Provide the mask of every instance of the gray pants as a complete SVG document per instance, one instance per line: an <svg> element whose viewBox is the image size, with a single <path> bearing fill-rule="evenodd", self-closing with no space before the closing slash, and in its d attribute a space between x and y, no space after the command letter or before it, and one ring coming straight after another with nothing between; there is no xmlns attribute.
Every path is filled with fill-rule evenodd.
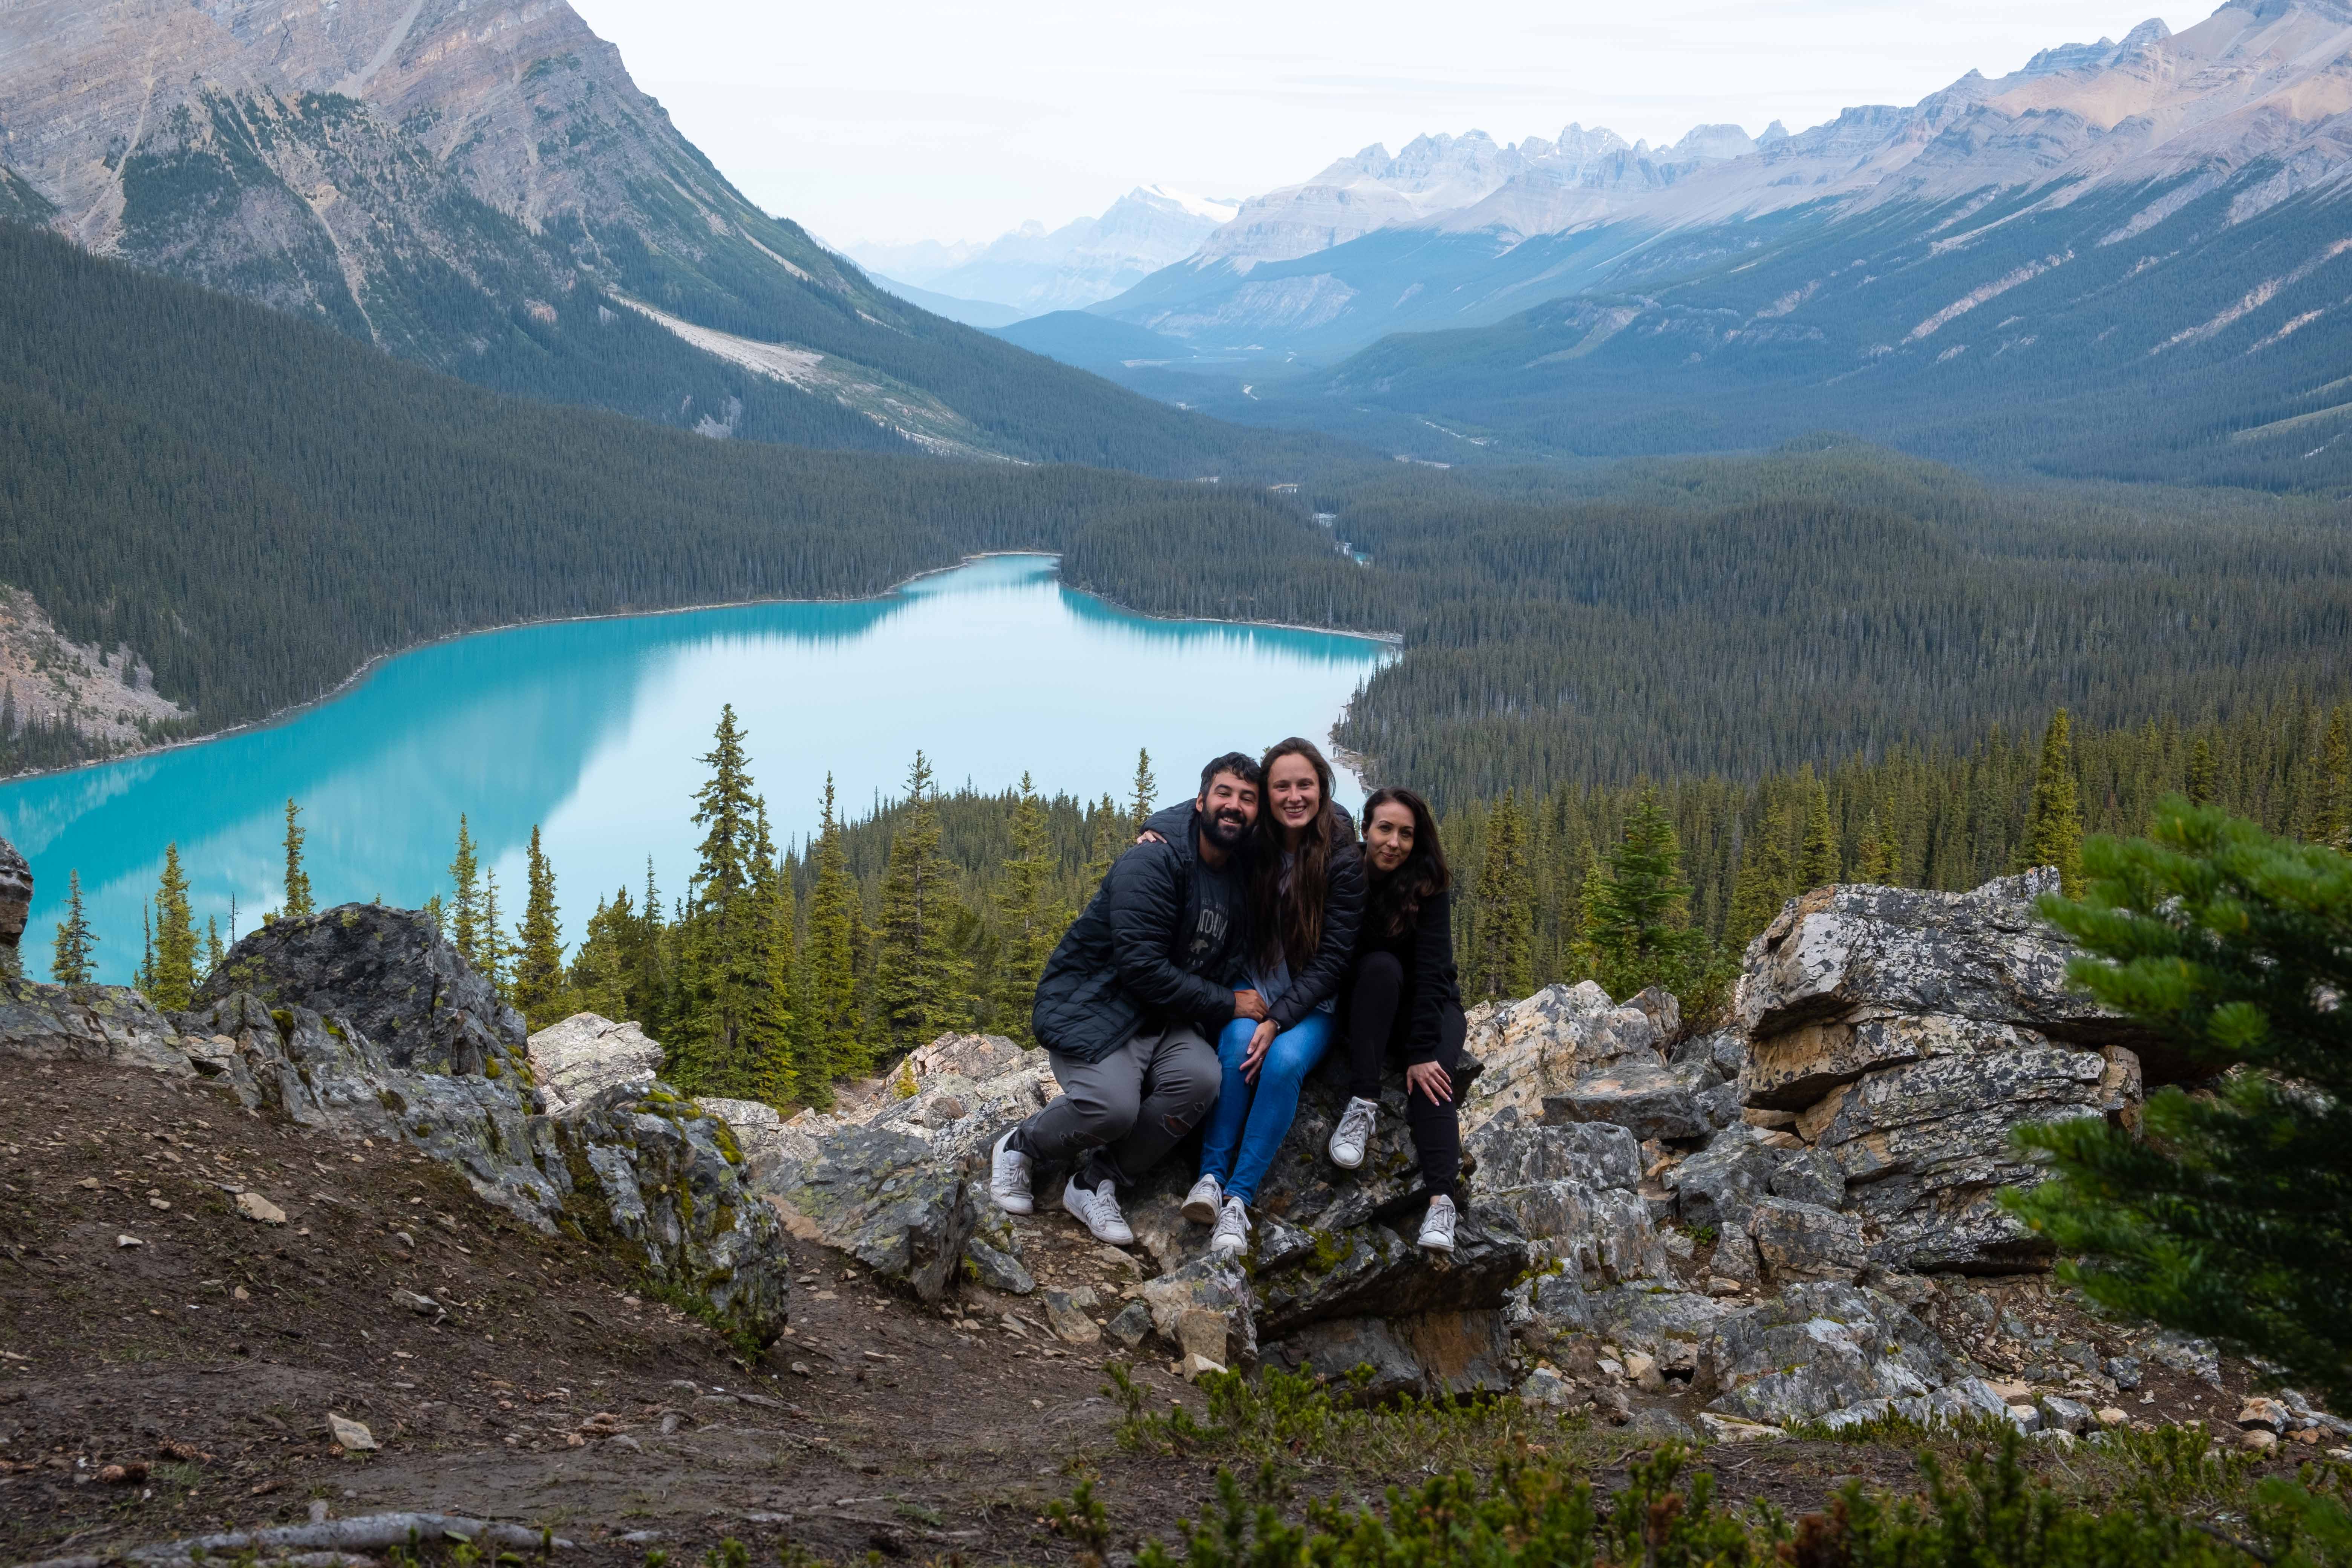
<svg viewBox="0 0 2352 1568"><path fill-rule="evenodd" d="M1043 1163L1075 1165L1073 1175L1091 1188L1108 1179L1124 1187L1140 1179L1202 1119L1215 1101L1222 1082L1216 1049L1196 1028L1181 1025L1137 1033L1099 1062L1086 1062L1048 1050L1049 1060L1064 1093L1021 1125L1012 1146Z"/></svg>

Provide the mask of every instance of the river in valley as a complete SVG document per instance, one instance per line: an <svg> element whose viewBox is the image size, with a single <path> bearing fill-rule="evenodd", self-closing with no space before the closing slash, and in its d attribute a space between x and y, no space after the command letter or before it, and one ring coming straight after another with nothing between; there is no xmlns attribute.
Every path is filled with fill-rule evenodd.
<svg viewBox="0 0 2352 1568"><path fill-rule="evenodd" d="M554 867L567 939L576 940L600 893L643 886L648 855L667 897L681 891L693 862L692 795L722 703L733 703L781 845L813 833L828 771L851 819L901 794L914 752L925 751L943 788L1004 789L1028 769L1042 793L1126 796L1139 748L1150 750L1163 802L1190 792L1202 760L1297 733L1323 742L1349 696L1393 651L1380 641L1305 630L1140 617L1061 585L1048 556L982 557L867 601L786 603L524 626L453 639L388 659L344 694L278 723L196 745L0 785L0 828L33 863L37 900L23 946L27 974L45 979L71 870L79 872L102 980L127 983L142 955L142 914L173 841L191 880L199 933L208 916L246 930L281 898L283 802L303 806L307 866L320 906L370 899L412 908L444 891L461 812L497 879L509 921L521 914L525 845L536 823Z"/></svg>

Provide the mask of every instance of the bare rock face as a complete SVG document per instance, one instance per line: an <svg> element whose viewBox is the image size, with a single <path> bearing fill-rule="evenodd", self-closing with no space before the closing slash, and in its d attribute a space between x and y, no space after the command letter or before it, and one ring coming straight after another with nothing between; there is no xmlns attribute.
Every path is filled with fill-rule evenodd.
<svg viewBox="0 0 2352 1568"><path fill-rule="evenodd" d="M27 922L34 888L30 868L20 852L7 840L0 837L0 978L21 976L20 942Z"/></svg>
<svg viewBox="0 0 2352 1568"><path fill-rule="evenodd" d="M608 1088L625 1084L649 1086L662 1069L663 1047L645 1035L635 1023L617 1023L583 1011L528 1037L528 1056L543 1110L551 1114L564 1115ZM768 1110L768 1120L780 1121L772 1109Z"/></svg>
<svg viewBox="0 0 2352 1568"><path fill-rule="evenodd" d="M381 1048L394 1068L462 1075L504 1076L527 1064L523 1016L499 998L422 912L355 902L305 917L273 921L239 940L196 993L199 1008L243 991L271 1004L295 1004L345 1019Z"/></svg>
<svg viewBox="0 0 2352 1568"><path fill-rule="evenodd" d="M1749 1114L1787 1124L1775 1133L1727 1134L1674 1174L1686 1220L1735 1226L1757 1247L1768 1244L1745 1217L1768 1187L1790 1200L1856 1215L1871 1262L1902 1270L1990 1271L2042 1267L2048 1251L1997 1207L1999 1189L2038 1182L2042 1172L2010 1146L2018 1125L2085 1116L2136 1117L2141 1090L2137 1028L2069 987L2064 972L2073 949L2034 913L2032 900L2055 889L2054 872L2034 871L1958 894L1851 885L1821 889L1791 901L1749 947L1734 1008L1749 1034L1738 1084ZM1769 1222L1769 1246L1812 1245L1790 1232L1785 1214ZM1807 1165L1779 1177L1791 1145L1806 1151ZM1799 1277L1848 1277L1842 1249L1834 1267Z"/></svg>
<svg viewBox="0 0 2352 1568"><path fill-rule="evenodd" d="M1484 1068L1461 1102L1465 1134L1504 1109L1517 1108L1530 1117L1539 1112L1545 1096L1563 1093L1579 1080L1627 1061L1655 1066L1659 1051L1680 1028L1679 1008L1671 994L1649 991L1622 1005L1612 1002L1600 986L1589 981L1575 985L1555 984L1516 1003L1483 1005L1472 1011L1465 1049Z"/></svg>

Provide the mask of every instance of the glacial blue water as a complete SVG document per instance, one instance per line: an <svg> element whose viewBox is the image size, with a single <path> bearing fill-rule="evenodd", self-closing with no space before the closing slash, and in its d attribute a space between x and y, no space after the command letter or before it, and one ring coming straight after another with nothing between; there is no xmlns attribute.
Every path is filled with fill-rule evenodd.
<svg viewBox="0 0 2352 1568"><path fill-rule="evenodd" d="M1140 617L1062 586L1050 557L981 558L869 601L776 604L520 627L452 639L385 661L345 694L271 726L140 758L0 785L0 828L33 863L37 897L24 947L27 973L45 979L70 870L79 872L103 980L127 982L141 957L142 912L173 841L192 880L199 931L209 915L245 931L281 898L283 801L303 805L309 869L320 904L375 899L409 908L443 890L460 813L466 814L510 920L520 915L526 842L535 823L555 866L566 938L576 939L599 894L643 885L648 855L666 896L681 890L693 860L690 795L722 703L733 702L781 843L813 832L827 771L850 817L899 794L915 750L924 749L944 786L1008 787L1028 769L1043 793L1125 796L1139 747L1150 749L1165 801L1189 790L1201 760L1297 733L1323 742L1348 699L1391 652L1378 641L1308 631Z"/></svg>

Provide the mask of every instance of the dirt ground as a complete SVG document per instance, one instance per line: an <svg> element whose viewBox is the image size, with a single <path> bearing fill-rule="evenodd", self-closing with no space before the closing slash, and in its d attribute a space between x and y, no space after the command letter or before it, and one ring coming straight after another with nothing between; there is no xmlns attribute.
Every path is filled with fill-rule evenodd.
<svg viewBox="0 0 2352 1568"><path fill-rule="evenodd" d="M825 1559L1049 1563L1072 1555L1042 1518L1082 1474L1094 1476L1121 1551L1173 1534L1213 1494L1216 1464L1121 1452L1103 1367L1117 1347L1060 1344L1045 1329L1042 1301L974 1294L944 1311L890 1294L836 1254L799 1242L793 1330L751 1367L718 1333L653 1298L614 1261L534 1233L475 1198L457 1175L404 1148L351 1143L246 1113L225 1090L136 1070L0 1059L0 1562L97 1557L213 1531L416 1508L547 1527L576 1544L564 1561L640 1564L653 1548L677 1561L733 1536L763 1561L787 1538ZM1907 1485L1913 1460L1894 1447L1791 1442L1709 1452L1726 1493L1809 1510L1848 1476ZM1021 1223L1040 1286L1092 1288L1108 1319L1136 1278L1055 1211ZM2229 1419L2239 1394L2153 1369L2135 1417ZM1133 1374L1156 1403L1201 1405L1166 1363L1145 1360ZM331 1431L329 1415L363 1424L379 1448L347 1452ZM282 1226L242 1215L241 1192L282 1209Z"/></svg>

